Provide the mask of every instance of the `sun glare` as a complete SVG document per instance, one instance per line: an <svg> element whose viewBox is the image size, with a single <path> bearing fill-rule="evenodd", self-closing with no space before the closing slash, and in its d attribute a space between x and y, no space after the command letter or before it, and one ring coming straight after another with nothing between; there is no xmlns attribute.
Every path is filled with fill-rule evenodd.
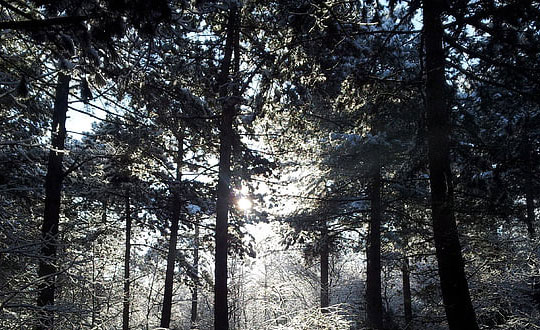
<svg viewBox="0 0 540 330"><path fill-rule="evenodd" d="M245 197L241 197L237 202L237 206L242 210L246 211L252 208L253 205L251 200L250 199Z"/></svg>

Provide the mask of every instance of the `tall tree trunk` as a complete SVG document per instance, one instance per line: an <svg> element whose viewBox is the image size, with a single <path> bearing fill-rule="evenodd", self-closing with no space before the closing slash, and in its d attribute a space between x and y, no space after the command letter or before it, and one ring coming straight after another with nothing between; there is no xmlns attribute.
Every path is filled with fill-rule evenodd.
<svg viewBox="0 0 540 330"><path fill-rule="evenodd" d="M92 246L92 288L93 293L92 294L92 309L91 328L94 328L98 322L99 314L99 310L101 309L100 298L99 300L100 295L97 289L96 264L95 244L95 240L91 242ZM104 200L102 204L103 208L101 219L101 224L104 225L107 221L107 217L108 201Z"/></svg>
<svg viewBox="0 0 540 330"><path fill-rule="evenodd" d="M375 329L383 329L383 315L381 289L381 261L380 257L381 249L381 215L382 211L381 198L381 170L377 160L373 174L369 191L371 203L370 230L369 232L367 252L367 277L366 300L367 323L368 327Z"/></svg>
<svg viewBox="0 0 540 330"><path fill-rule="evenodd" d="M152 279L150 283L150 287L148 291L147 301L146 316L145 321L146 321L145 325L145 329L148 330L150 329L150 319L151 319L150 315L153 310L153 301L152 296L153 298L154 287L156 280L156 279L158 272L161 273L159 270L160 267L158 259L156 262L152 276Z"/></svg>
<svg viewBox="0 0 540 330"><path fill-rule="evenodd" d="M412 321L413 317L412 310L412 298L410 282L410 275L409 260L407 256L404 256L403 260L402 269L402 278L403 300L404 312L406 327L407 330L413 330Z"/></svg>
<svg viewBox="0 0 540 330"><path fill-rule="evenodd" d="M191 325L192 329L198 328L198 299L199 277L199 238L200 232L199 221L195 225L194 244L193 259L194 259L193 263L194 273L194 281L192 291L191 319Z"/></svg>
<svg viewBox="0 0 540 330"><path fill-rule="evenodd" d="M320 263L320 305L322 313L328 312L327 308L329 305L329 242L327 222L323 219L321 222Z"/></svg>
<svg viewBox="0 0 540 330"><path fill-rule="evenodd" d="M171 224L169 246L167 260L165 284L162 308L160 327L165 328L169 327L171 316L173 289L174 270L177 252L177 241L181 208L181 193L182 171L183 156L184 152L183 145L183 131L178 134L177 140L178 148L176 158L176 181L172 190L172 196L171 207L172 211L171 218Z"/></svg>
<svg viewBox="0 0 540 330"><path fill-rule="evenodd" d="M38 288L37 306L42 308L36 329L50 329L54 328L54 314L51 308L54 304L56 283L57 263L56 255L57 251L58 232L61 202L61 196L63 177L63 168L62 170L66 132L65 123L68 104L70 76L63 73L59 73L56 91L52 125L51 146L51 150L49 151L47 173L45 181L45 202L43 223L41 231L42 237L41 256L37 274L40 281Z"/></svg>
<svg viewBox="0 0 540 330"><path fill-rule="evenodd" d="M526 180L524 190L525 190L526 206L526 215L525 219L527 226L527 230L530 238L534 239L536 235L535 230L535 217L534 208L535 210L532 182L534 182L533 169L534 168L533 161L533 150L529 136L529 131L528 127L529 125L527 122L525 132L525 147L524 145L525 158L524 160L526 168L526 172L525 176ZM529 121L530 119L526 120Z"/></svg>
<svg viewBox="0 0 540 330"><path fill-rule="evenodd" d="M454 216L452 176L450 166L449 137L451 127L449 111L445 94L446 85L445 78L445 54L442 46L443 40L443 30L441 22L442 9L445 5L445 1L424 0L423 5L423 13L425 44L426 84L425 88L428 138L428 151L430 178L433 231L443 300L450 330L478 329L474 310L471 301L464 269L464 262L462 257L456 222Z"/></svg>
<svg viewBox="0 0 540 330"><path fill-rule="evenodd" d="M531 239L535 238L536 235L535 230L535 217L534 208L535 210L534 202L534 198L531 189L527 189L526 196L526 200L527 216L526 214L527 228L528 232Z"/></svg>
<svg viewBox="0 0 540 330"><path fill-rule="evenodd" d="M95 243L93 240L91 243L92 252L91 250L92 262L92 299L91 304L92 302L91 324L91 328L94 328L96 324L97 310L97 295L96 284L97 280L96 276L95 247Z"/></svg>
<svg viewBox="0 0 540 330"><path fill-rule="evenodd" d="M131 236L131 228L132 224L131 217L130 196L130 192L128 187L125 192L125 245L124 268L124 276L123 299L123 314L122 330L129 330L130 312L130 272L131 250L131 244L130 240Z"/></svg>
<svg viewBox="0 0 540 330"><path fill-rule="evenodd" d="M215 262L214 330L229 330L228 322L227 285L228 219L228 214L230 202L231 156L232 147L234 139L233 122L236 110L237 94L237 88L231 78L232 57L238 47L238 16L236 4L231 3L228 18L226 42L220 75L218 78L219 94L222 101L222 111L220 127L220 151L216 207Z"/></svg>

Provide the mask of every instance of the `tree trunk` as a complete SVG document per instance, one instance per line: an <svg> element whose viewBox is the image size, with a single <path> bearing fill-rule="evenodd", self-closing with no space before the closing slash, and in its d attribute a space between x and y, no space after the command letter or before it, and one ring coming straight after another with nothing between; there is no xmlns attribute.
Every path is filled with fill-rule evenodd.
<svg viewBox="0 0 540 330"><path fill-rule="evenodd" d="M199 238L200 232L199 224L198 221L195 225L194 247L193 256L194 260L193 262L194 274L195 276L192 291L192 296L191 317L191 325L192 329L196 329L198 326L198 299L199 277Z"/></svg>
<svg viewBox="0 0 540 330"><path fill-rule="evenodd" d="M181 198L182 166L184 150L183 149L183 133L179 133L177 138L178 148L176 159L176 181L172 190L172 196L171 207L172 211L171 218L171 224L169 246L167 260L165 284L161 318L160 327L165 328L169 327L171 316L173 289L174 270L177 252L177 241L181 208Z"/></svg>
<svg viewBox="0 0 540 330"><path fill-rule="evenodd" d="M219 93L222 100L222 113L220 127L220 152L216 207L215 262L215 269L214 330L229 330L228 322L227 285L228 219L228 214L230 202L231 154L234 138L233 123L236 106L237 87L233 86L230 72L232 67L232 55L238 47L238 37L237 8L235 4L231 4L229 11L225 49L220 75L218 79Z"/></svg>
<svg viewBox="0 0 540 330"><path fill-rule="evenodd" d="M94 328L98 322L99 312L101 308L100 295L97 289L97 284L96 269L97 271L96 263L95 244L95 240L91 242L92 246L92 292L93 290L92 299L92 311L91 328ZM107 221L107 217L108 201L104 200L102 204L103 208L103 212L101 218L101 224L104 225Z"/></svg>
<svg viewBox="0 0 540 330"><path fill-rule="evenodd" d="M37 307L42 308L36 329L50 329L54 328L54 314L51 308L54 304L56 283L57 263L56 259L61 200L61 196L63 177L63 168L62 170L66 132L65 123L68 104L70 76L59 72L56 91L52 125L51 146L51 150L49 151L47 173L45 181L45 201L43 222L41 231L42 237L41 257L37 274L40 282L38 289Z"/></svg>
<svg viewBox="0 0 540 330"><path fill-rule="evenodd" d="M96 318L98 313L97 310L97 296L98 296L96 288L96 284L97 280L96 275L96 264L95 247L95 243L93 240L91 243L92 253L91 251L92 261L92 299L91 304L92 302L91 324L91 328L94 328L96 324Z"/></svg>
<svg viewBox="0 0 540 330"><path fill-rule="evenodd" d="M412 298L410 282L410 276L409 261L408 257L404 256L403 260L402 269L402 277L403 299L404 312L406 327L407 330L413 330L412 321L413 317L412 310Z"/></svg>
<svg viewBox="0 0 540 330"><path fill-rule="evenodd" d="M325 220L321 221L320 262L320 298L321 310L323 313L328 312L329 300L329 244L328 229L327 224Z"/></svg>
<svg viewBox="0 0 540 330"><path fill-rule="evenodd" d="M154 287L158 273L158 272L161 273L159 269L159 262L157 259L156 262L152 276L152 278L148 292L147 300L145 324L145 329L148 330L150 329L150 322L151 316L150 318L151 313L153 310L153 297Z"/></svg>
<svg viewBox="0 0 540 330"><path fill-rule="evenodd" d="M123 314L122 330L129 330L130 312L130 271L131 249L131 245L130 241L131 235L131 225L132 227L131 219L130 196L129 189L126 189L125 196L125 246L124 269L124 276L123 299Z"/></svg>
<svg viewBox="0 0 540 330"><path fill-rule="evenodd" d="M533 192L532 194L531 189L527 189L526 196L526 202L527 214L526 218L527 224L527 228L529 235L530 239L534 239L536 235L535 232L535 227L534 225L535 221L535 217L534 208L535 210Z"/></svg>
<svg viewBox="0 0 540 330"><path fill-rule="evenodd" d="M450 330L478 329L474 310L471 301L461 251L456 222L454 217L453 200L453 190L450 165L449 138L451 125L448 106L445 97L445 54L442 46L443 30L441 23L441 15L444 1L425 0L423 4L423 13L425 45L426 83L425 87L428 137L428 151L430 178L433 231L443 300Z"/></svg>
<svg viewBox="0 0 540 330"><path fill-rule="evenodd" d="M367 279L366 298L367 326L373 329L383 329L383 315L381 289L381 261L380 257L381 249L381 214L382 210L381 201L381 169L377 162L371 182L371 186L369 190L371 205L371 209L370 228L368 240L367 255Z"/></svg>
<svg viewBox="0 0 540 330"><path fill-rule="evenodd" d="M525 219L527 226L527 230L530 238L534 239L536 235L535 230L535 217L534 208L535 210L532 182L534 182L533 167L534 169L533 160L533 155L532 157L533 150L529 136L528 131L528 122L526 126L525 149L525 157L524 161L526 165L526 175L525 173L526 180L524 190L525 190L526 206L526 211L527 213Z"/></svg>

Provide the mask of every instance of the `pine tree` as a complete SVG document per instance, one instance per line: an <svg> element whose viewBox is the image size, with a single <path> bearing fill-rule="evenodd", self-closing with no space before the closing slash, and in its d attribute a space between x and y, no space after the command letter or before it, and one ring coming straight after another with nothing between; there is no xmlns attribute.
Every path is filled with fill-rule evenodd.
<svg viewBox="0 0 540 330"><path fill-rule="evenodd" d="M446 85L445 80L445 58L442 46L443 30L441 20L443 4L430 1L424 1L423 16L425 39L426 65L426 101L427 135L429 156L432 214L435 244L439 269L443 299L450 329L478 329L477 323L468 288L454 214L452 176L450 168L449 147L450 121L448 105L445 94Z"/></svg>

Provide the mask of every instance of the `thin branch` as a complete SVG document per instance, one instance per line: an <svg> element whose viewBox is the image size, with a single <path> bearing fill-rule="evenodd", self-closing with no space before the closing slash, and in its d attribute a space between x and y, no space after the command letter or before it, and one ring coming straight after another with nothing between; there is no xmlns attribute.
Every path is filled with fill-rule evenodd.
<svg viewBox="0 0 540 330"><path fill-rule="evenodd" d="M57 17L48 19L38 20L12 21L8 21L0 22L0 30L11 29L20 30L37 30L41 29L45 27L57 26L74 25L85 21L90 18L87 16L71 16L67 17Z"/></svg>

